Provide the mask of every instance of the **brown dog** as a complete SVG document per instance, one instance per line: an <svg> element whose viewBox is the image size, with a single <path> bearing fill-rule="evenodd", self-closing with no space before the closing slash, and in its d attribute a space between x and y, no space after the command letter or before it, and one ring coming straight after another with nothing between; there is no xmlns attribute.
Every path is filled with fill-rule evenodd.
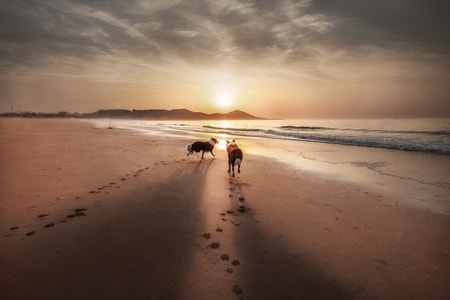
<svg viewBox="0 0 450 300"><path fill-rule="evenodd" d="M194 152L198 152L202 151L202 156L201 158L202 160L205 152L210 152L214 157L215 155L213 151L214 147L218 142L218 140L212 137L209 141L205 142L197 141L190 145L188 145L187 150L188 151L187 156L188 156Z"/></svg>
<svg viewBox="0 0 450 300"><path fill-rule="evenodd" d="M238 168L238 173L240 173L240 166L243 159L243 153L241 149L238 146L234 139L231 142L227 140L226 143L226 149L228 153L228 165L229 167L228 172L232 171L232 177L235 177L234 167L237 166Z"/></svg>

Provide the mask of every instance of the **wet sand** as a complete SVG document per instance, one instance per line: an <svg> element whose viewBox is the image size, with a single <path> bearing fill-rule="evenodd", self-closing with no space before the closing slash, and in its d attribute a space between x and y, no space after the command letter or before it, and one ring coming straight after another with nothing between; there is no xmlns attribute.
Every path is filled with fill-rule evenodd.
<svg viewBox="0 0 450 300"><path fill-rule="evenodd" d="M141 135L133 131L97 126L87 121L71 120L0 119L0 299L311 299L447 299L450 294L450 221L449 216L398 201L397 196L375 191L356 181L338 181L310 170L304 170L266 157L246 154L241 171L234 179L228 175L225 151L217 149L214 159L209 153L200 161L200 155L186 156L186 145L192 140L165 136Z"/></svg>

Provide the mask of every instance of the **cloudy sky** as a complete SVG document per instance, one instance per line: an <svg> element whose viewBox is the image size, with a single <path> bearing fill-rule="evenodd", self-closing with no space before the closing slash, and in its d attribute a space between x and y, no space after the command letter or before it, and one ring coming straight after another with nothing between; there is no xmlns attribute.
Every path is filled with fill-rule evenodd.
<svg viewBox="0 0 450 300"><path fill-rule="evenodd" d="M240 109L259 116L274 118L333 117L384 117L450 116L450 2L446 0L342 0L338 1L238 0L221 1L211 0L156 0L152 1L60 0L56 1L10 0L0 4L0 112L15 111L68 112L90 112L105 108L144 109L168 109L183 108L210 113Z"/></svg>

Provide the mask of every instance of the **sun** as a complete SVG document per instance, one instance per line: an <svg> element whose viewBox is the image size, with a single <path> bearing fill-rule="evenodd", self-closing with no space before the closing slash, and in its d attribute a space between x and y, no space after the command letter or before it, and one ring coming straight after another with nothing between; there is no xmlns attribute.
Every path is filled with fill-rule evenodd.
<svg viewBox="0 0 450 300"><path fill-rule="evenodd" d="M224 108L230 107L234 103L235 99L233 94L231 92L227 91L220 91L215 95L214 99L217 105Z"/></svg>

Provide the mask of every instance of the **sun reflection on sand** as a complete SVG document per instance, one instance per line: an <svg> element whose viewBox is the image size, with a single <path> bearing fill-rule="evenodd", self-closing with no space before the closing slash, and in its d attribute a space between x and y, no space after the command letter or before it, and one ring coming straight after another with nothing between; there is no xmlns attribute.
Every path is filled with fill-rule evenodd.
<svg viewBox="0 0 450 300"><path fill-rule="evenodd" d="M217 148L220 150L225 150L226 148L226 140L229 136L226 134L220 134L220 138L218 144L217 143Z"/></svg>
<svg viewBox="0 0 450 300"><path fill-rule="evenodd" d="M228 134L220 133L219 136L220 136L219 141L218 145L217 143L217 148L220 150L225 150L226 148L226 139L229 139L229 135ZM231 124L231 122L227 120L223 120L221 121L220 122L220 127L224 129L226 129L230 128Z"/></svg>

